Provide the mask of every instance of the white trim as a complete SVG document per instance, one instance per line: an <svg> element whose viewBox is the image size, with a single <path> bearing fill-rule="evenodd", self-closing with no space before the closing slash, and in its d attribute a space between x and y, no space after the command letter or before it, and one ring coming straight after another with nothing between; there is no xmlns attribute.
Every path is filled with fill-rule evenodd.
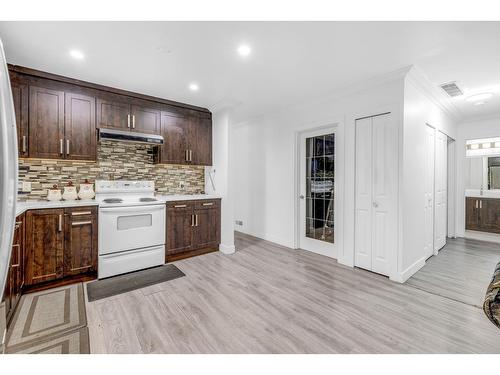
<svg viewBox="0 0 500 375"><path fill-rule="evenodd" d="M407 281L410 277L422 268L425 264L426 259L425 256L418 260L402 272L398 272L394 275L392 275L388 278L392 281L403 283Z"/></svg>
<svg viewBox="0 0 500 375"><path fill-rule="evenodd" d="M228 245L220 244L219 247L219 251L225 254L233 254L235 251L235 245Z"/></svg>

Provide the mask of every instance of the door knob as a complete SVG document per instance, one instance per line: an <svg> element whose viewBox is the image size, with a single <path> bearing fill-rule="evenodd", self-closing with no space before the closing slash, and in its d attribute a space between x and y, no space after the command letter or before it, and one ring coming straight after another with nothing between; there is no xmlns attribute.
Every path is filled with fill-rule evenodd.
<svg viewBox="0 0 500 375"><path fill-rule="evenodd" d="M299 197L300 199L304 199L304 195L300 195Z"/></svg>
<svg viewBox="0 0 500 375"><path fill-rule="evenodd" d="M372 204L374 208L377 208L378 207L378 203L377 202L373 202Z"/></svg>

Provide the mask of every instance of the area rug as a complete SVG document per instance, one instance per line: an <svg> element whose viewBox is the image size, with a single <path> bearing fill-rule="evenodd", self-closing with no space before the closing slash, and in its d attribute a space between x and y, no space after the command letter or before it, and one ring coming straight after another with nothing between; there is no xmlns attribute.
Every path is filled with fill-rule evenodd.
<svg viewBox="0 0 500 375"><path fill-rule="evenodd" d="M87 283L87 289L88 301L90 302L127 292L178 278L186 275L175 266L171 264L161 266L129 273L92 282Z"/></svg>
<svg viewBox="0 0 500 375"><path fill-rule="evenodd" d="M41 340L46 341L50 337L77 330L86 326L86 318L83 285L81 283L24 295L21 298L20 304L17 309L7 337L7 352L17 351L16 346L37 342Z"/></svg>
<svg viewBox="0 0 500 375"><path fill-rule="evenodd" d="M7 347L6 354L89 354L89 336L87 326L79 329L67 332L57 335L53 335L42 338L38 340L29 342L11 347Z"/></svg>

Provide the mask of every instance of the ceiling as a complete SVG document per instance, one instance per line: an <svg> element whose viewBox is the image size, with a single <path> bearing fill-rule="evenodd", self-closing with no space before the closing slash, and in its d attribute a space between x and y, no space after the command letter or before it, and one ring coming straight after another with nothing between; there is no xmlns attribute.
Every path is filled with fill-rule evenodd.
<svg viewBox="0 0 500 375"><path fill-rule="evenodd" d="M435 85L455 80L467 95L452 100L463 119L500 114L500 22L0 22L0 38L4 41L8 62L88 81L214 109L227 105L235 105L236 120L240 121L282 107L312 100L342 87L397 70L412 64L419 66ZM494 96L484 105L477 106L465 101L464 97L473 92L493 92ZM253 50L249 56L243 57L236 52L241 43L247 43ZM71 49L81 50L86 56L83 60L75 60L68 54ZM188 87L190 83L197 83L200 89L193 93Z"/></svg>

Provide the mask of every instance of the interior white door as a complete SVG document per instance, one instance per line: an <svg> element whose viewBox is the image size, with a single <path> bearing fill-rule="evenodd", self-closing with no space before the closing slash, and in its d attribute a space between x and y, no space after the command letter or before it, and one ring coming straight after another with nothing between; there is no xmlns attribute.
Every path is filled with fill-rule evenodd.
<svg viewBox="0 0 500 375"><path fill-rule="evenodd" d="M434 198L435 162L435 129L427 124L426 129L425 162L424 183L425 187L424 200L424 215L425 217L424 232L425 243L424 248L424 252L427 258L433 255L434 251Z"/></svg>
<svg viewBox="0 0 500 375"><path fill-rule="evenodd" d="M336 169L336 128L324 128L319 130L301 133L300 138L299 169L300 186L299 213L300 217L299 244L300 248L324 255L336 258L339 234L335 229L337 214L335 207L338 207Z"/></svg>
<svg viewBox="0 0 500 375"><path fill-rule="evenodd" d="M434 222L434 254L446 244L447 224L447 158L448 152L447 147L448 137L443 133L437 130L436 134L435 151L435 199Z"/></svg>
<svg viewBox="0 0 500 375"><path fill-rule="evenodd" d="M395 264L397 251L397 198L398 176L398 150L397 125L389 113L356 121L356 174L355 255L355 265L385 275L389 275L391 271L391 266Z"/></svg>

